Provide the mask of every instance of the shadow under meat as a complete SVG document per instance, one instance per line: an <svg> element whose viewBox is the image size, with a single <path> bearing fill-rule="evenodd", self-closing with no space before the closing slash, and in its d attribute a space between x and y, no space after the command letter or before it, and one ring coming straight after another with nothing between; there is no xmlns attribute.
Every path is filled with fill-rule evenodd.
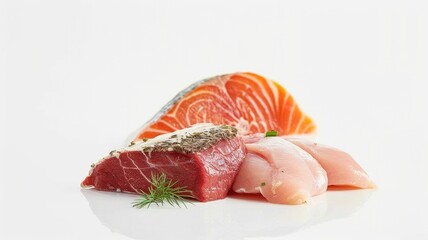
<svg viewBox="0 0 428 240"><path fill-rule="evenodd" d="M226 199L203 203L199 202L188 203L186 208L173 207L168 205L160 206L153 205L149 208L139 209L133 208L131 203L138 197L138 195L109 192L103 192L92 190L81 190L93 212L101 222L113 232L122 234L133 239L146 239L150 238L163 239L189 238L196 239L242 239L246 237L274 237L283 236L307 227L339 218L349 217L364 205L374 191L372 190L331 191L319 196L314 197L310 203L301 205L284 205L268 203L259 195L251 195L233 194Z"/></svg>

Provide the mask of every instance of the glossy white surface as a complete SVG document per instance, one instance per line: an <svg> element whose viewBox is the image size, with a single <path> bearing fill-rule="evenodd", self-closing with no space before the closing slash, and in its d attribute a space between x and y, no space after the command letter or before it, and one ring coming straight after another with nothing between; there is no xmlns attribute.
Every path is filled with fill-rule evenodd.
<svg viewBox="0 0 428 240"><path fill-rule="evenodd" d="M0 151L0 239L182 239L186 238L201 239L428 239L428 177L427 170L428 122L426 85L428 60L428 27L425 1L330 1L232 1L219 2L203 5L197 1L80 1L0 1ZM193 82L213 75L243 70L256 72L279 81L292 93L300 105L318 124L318 141L338 147L352 154L380 187L376 191L331 191L302 206L286 206L269 204L259 198L245 199L236 195L220 201L194 204L182 209L167 207L139 210L132 208L133 195L80 190L79 185L92 164L113 149L124 146L125 140L180 90Z"/></svg>

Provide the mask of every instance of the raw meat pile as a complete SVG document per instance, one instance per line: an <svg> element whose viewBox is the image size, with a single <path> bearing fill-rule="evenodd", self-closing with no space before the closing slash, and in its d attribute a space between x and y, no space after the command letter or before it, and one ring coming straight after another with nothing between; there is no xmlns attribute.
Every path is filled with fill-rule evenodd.
<svg viewBox="0 0 428 240"><path fill-rule="evenodd" d="M128 192L146 192L152 183L149 177L154 173L162 173L190 191L198 201L208 201L225 198L230 189L238 193L261 193L269 202L285 204L301 204L309 201L311 197L325 192L328 186L345 186L357 188L374 188L374 184L360 166L346 152L300 138L291 138L286 135L311 133L315 132L315 125L311 119L301 111L292 97L283 87L273 81L252 73L236 73L216 77L199 81L182 91L167 104L149 121L141 129L130 146L114 151L91 167L89 175L81 184L83 188L94 188L98 190ZM276 130L280 136L265 137L264 131Z"/></svg>

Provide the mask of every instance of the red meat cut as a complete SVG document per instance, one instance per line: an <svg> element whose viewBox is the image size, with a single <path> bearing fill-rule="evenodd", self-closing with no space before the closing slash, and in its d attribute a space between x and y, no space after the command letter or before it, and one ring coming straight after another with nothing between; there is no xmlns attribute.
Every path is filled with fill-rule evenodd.
<svg viewBox="0 0 428 240"><path fill-rule="evenodd" d="M199 124L194 126L171 133L165 134L149 140L136 142L126 148L114 151L97 163L93 165L89 174L81 185L85 188L95 188L96 190L126 192L132 193L141 192L147 192L152 174L166 173L167 178L177 182L177 186L186 186L198 201L210 201L225 198L232 184L246 153L246 149L242 139L237 134L237 129L233 127L224 125L220 126L215 126L211 124Z"/></svg>

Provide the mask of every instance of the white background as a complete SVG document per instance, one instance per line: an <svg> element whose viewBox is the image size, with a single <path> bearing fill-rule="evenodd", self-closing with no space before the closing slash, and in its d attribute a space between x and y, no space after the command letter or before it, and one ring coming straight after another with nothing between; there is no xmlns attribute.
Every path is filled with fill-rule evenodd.
<svg viewBox="0 0 428 240"><path fill-rule="evenodd" d="M428 42L427 5L422 1L217 1L203 4L198 1L129 1L125 0L37 1L0 0L0 151L0 239L153 239L157 238L232 239L349 239L377 238L398 239L427 239L428 191L428 136L427 92ZM331 192L314 198L312 203L302 206L285 206L234 198L208 203L196 203L187 209L159 208L137 210L129 207L134 196L80 190L79 185L90 165L114 148L123 146L127 138L179 91L195 81L211 76L238 71L252 71L276 80L292 93L300 105L318 124L318 141L342 148L352 154L380 187L375 191Z"/></svg>

